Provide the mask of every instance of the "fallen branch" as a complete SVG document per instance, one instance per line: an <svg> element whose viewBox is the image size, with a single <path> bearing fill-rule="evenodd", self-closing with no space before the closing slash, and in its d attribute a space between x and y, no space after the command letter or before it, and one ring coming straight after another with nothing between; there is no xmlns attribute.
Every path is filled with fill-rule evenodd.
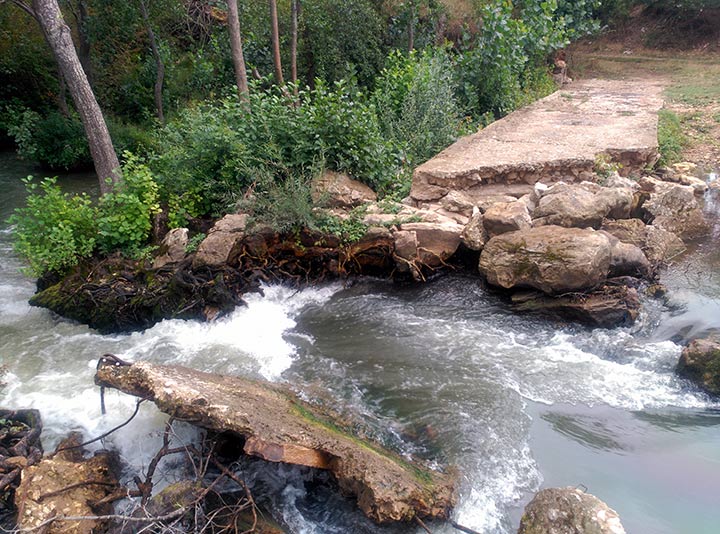
<svg viewBox="0 0 720 534"><path fill-rule="evenodd" d="M83 443L62 448L49 455L48 458L52 458L59 453L66 451L84 447L87 445L94 443L103 439L130 423L136 416L139 410L140 404L146 401L148 399L139 399L136 403L135 409L132 415L124 422L99 436Z"/></svg>
<svg viewBox="0 0 720 534"><path fill-rule="evenodd" d="M10 530L0 527L3 532L15 534L28 533L34 533L56 521L66 522L81 521L119 521L137 523L147 523L168 521L179 517L187 512L186 508L181 508L170 513L161 516L149 517L136 517L116 514L92 516L64 516L60 515L52 517L34 527L21 529L14 529Z"/></svg>
<svg viewBox="0 0 720 534"><path fill-rule="evenodd" d="M481 533L477 531L461 525L452 520L449 520L449 523L456 529L467 534L481 534Z"/></svg>

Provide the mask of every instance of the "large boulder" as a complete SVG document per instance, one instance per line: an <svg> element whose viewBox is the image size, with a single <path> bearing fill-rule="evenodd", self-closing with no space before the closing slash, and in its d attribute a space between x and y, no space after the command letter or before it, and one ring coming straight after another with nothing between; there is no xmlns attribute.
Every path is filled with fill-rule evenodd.
<svg viewBox="0 0 720 534"><path fill-rule="evenodd" d="M611 243L611 258L610 271L609 275L615 277L628 276L644 278L650 275L651 269L651 264L642 250L638 246L621 241L611 234L607 234Z"/></svg>
<svg viewBox="0 0 720 534"><path fill-rule="evenodd" d="M586 290L597 286L606 279L610 270L612 255L612 245L609 238L606 234L589 229L566 228L558 226L543 226L535 228L508 233L493 237L485 246L480 257L479 268L490 284L506 288L521 287L532 287L549 294Z"/></svg>
<svg viewBox="0 0 720 534"><path fill-rule="evenodd" d="M395 253L398 269L405 272L410 271L413 277L420 279L422 268L434 269L443 265L457 250L460 244L464 226L453 222L434 223L430 222L402 223L398 230L393 233L395 240Z"/></svg>
<svg viewBox="0 0 720 534"><path fill-rule="evenodd" d="M176 263L182 261L185 256L188 243L188 228L176 228L169 231L165 236L159 248L158 254L153 263L153 268L157 269L171 263Z"/></svg>
<svg viewBox="0 0 720 534"><path fill-rule="evenodd" d="M550 488L539 491L525 509L521 522L518 534L626 534L618 514L600 499L576 488Z"/></svg>
<svg viewBox="0 0 720 534"><path fill-rule="evenodd" d="M485 229L490 236L521 230L529 229L532 225L532 220L528 211L527 204L521 201L505 202L496 203L486 209L483 215L483 224Z"/></svg>
<svg viewBox="0 0 720 534"><path fill-rule="evenodd" d="M649 261L653 264L667 264L686 250L684 243L677 235L653 224L646 227L646 239L643 249Z"/></svg>
<svg viewBox="0 0 720 534"><path fill-rule="evenodd" d="M487 231L485 230L483 222L483 216L479 209L476 209L467 225L465 227L461 235L461 241L469 250L481 251L488 239Z"/></svg>
<svg viewBox="0 0 720 534"><path fill-rule="evenodd" d="M247 214L228 214L218 221L209 232L207 237L200 243L192 265L194 269L204 266L213 267L221 267L227 265L232 259L234 254L237 253L239 244L245 236L245 232L249 219Z"/></svg>
<svg viewBox="0 0 720 534"><path fill-rule="evenodd" d="M683 349L676 371L679 375L691 380L704 390L713 395L720 396L720 336L704 339L698 339L691 341L689 345Z"/></svg>
<svg viewBox="0 0 720 534"><path fill-rule="evenodd" d="M646 199L642 206L648 219L652 220L655 226L675 234L684 239L694 239L706 234L709 228L695 197L694 187L661 182L658 184L646 178L645 186L649 191Z"/></svg>
<svg viewBox="0 0 720 534"><path fill-rule="evenodd" d="M612 235L624 243L628 243L641 248L645 246L646 240L646 224L640 219L633 218L619 220L605 219L602 224L600 229Z"/></svg>
<svg viewBox="0 0 720 534"><path fill-rule="evenodd" d="M631 219L617 220L605 219L600 229L618 239L623 243L640 248L651 265L665 264L686 250L684 243L678 236L654 224L646 225L642 220L635 218Z"/></svg>
<svg viewBox="0 0 720 534"><path fill-rule="evenodd" d="M641 306L637 290L626 285L605 285L596 290L583 294L573 293L557 296L549 296L536 291L522 291L512 295L512 308L519 312L536 312L555 315L559 316L566 320L577 321L593 327L608 328L632 324L638 317Z"/></svg>
<svg viewBox="0 0 720 534"><path fill-rule="evenodd" d="M532 214L534 225L555 225L567 227L586 228L598 228L605 217L616 218L628 218L632 209L634 192L628 188L606 188L592 183L572 184L558 183L544 192Z"/></svg>
<svg viewBox="0 0 720 534"><path fill-rule="evenodd" d="M330 207L351 209L368 202L373 202L377 200L377 195L370 187L344 174L332 171L325 171L324 173L313 180L311 184L311 193L313 201L326 207Z"/></svg>

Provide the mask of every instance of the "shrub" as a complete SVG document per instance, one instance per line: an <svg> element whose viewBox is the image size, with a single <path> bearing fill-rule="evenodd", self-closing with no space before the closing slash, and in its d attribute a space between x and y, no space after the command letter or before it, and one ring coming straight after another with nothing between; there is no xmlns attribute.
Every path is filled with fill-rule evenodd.
<svg viewBox="0 0 720 534"><path fill-rule="evenodd" d="M54 111L45 116L26 108L14 108L6 113L13 112L14 116L7 119L9 133L14 139L19 157L27 160L36 161L45 167L55 170L68 170L92 167L93 163L84 129L79 117L74 113L67 117L58 112ZM151 146L151 138L147 132L138 126L129 124L110 118L107 122L114 145L118 152L130 151L136 152Z"/></svg>
<svg viewBox="0 0 720 534"><path fill-rule="evenodd" d="M102 252L107 253L118 250L133 256L139 256L148 240L152 227L152 217L160 211L158 199L158 187L148 167L140 162L136 156L126 152L126 161L123 167L123 180L113 191L102 196L99 203L99 214L97 222L99 247Z"/></svg>
<svg viewBox="0 0 720 534"><path fill-rule="evenodd" d="M315 90L302 94L303 102L299 109L300 115L298 147L301 151L305 149L302 163L305 168L322 158L328 167L334 170L347 172L377 191L381 190L389 184L393 177L396 163L396 156L391 146L381 133L380 125L375 108L366 102L363 94L354 90L345 82L336 82L331 88L319 82Z"/></svg>
<svg viewBox="0 0 720 534"><path fill-rule="evenodd" d="M87 194L71 196L62 192L56 182L56 178L47 178L38 184L33 182L33 177L24 180L28 193L25 207L16 209L9 222L16 225L14 249L29 262L28 273L38 276L54 271L62 272L77 264L81 258L89 257L95 248L97 231L96 220L97 212Z"/></svg>
<svg viewBox="0 0 720 534"><path fill-rule="evenodd" d="M513 3L507 0L494 0L481 7L482 25L478 38L462 55L458 63L458 93L465 110L476 117L488 112L500 117L526 103L534 92L533 83L539 80L534 73L546 64L546 57L555 50L564 47L571 39L597 30L599 25L595 18L595 10L599 4L596 0L582 0L578 3L565 0L550 0L542 2L523 0ZM547 90L548 85L542 80L542 93Z"/></svg>
<svg viewBox="0 0 720 534"><path fill-rule="evenodd" d="M332 170L345 171L374 188L381 188L394 177L396 156L381 133L374 107L363 101L363 96L344 83L339 82L330 87L320 82L314 90L300 91L296 100L285 88L260 89L256 84L253 88L248 106L241 103L234 96L215 104L206 104L187 111L157 134L156 154L148 161L161 187L161 197L170 207L170 220L173 225L181 225L183 216L220 215L233 205L251 185L270 180L281 182L293 176L306 174L321 160Z"/></svg>
<svg viewBox="0 0 720 534"><path fill-rule="evenodd" d="M9 132L14 138L18 148L18 155L24 159L36 161L47 168L69 170L75 168L92 166L92 161L82 124L77 116L66 117L58 112L52 112L43 118L39 113L26 108L17 122L9 128Z"/></svg>
<svg viewBox="0 0 720 534"><path fill-rule="evenodd" d="M453 67L444 49L430 50L421 53L413 52L406 57L398 52L392 53L377 82L373 97L383 134L400 148L404 162L412 166L424 162L456 139L460 123L459 107L454 92Z"/></svg>
<svg viewBox="0 0 720 534"><path fill-rule="evenodd" d="M329 0L317 0L312 2L305 2L302 7L302 18L303 30L307 38L300 40L298 53L301 71L305 74L308 83L313 83L315 78L320 78L331 83L352 77L356 78L362 87L370 87L381 68L386 53L383 46L384 22L370 0L359 0L340 2Z"/></svg>
<svg viewBox="0 0 720 534"><path fill-rule="evenodd" d="M505 0L500 0L483 6L482 11L482 27L477 43L461 56L458 66L460 96L467 111L476 116L489 112L501 117L516 108L521 88L519 78L529 60L523 46L525 27L521 20L513 18L513 5Z"/></svg>
<svg viewBox="0 0 720 534"><path fill-rule="evenodd" d="M310 179L307 175L296 175L283 180L277 181L268 176L265 181L253 193L252 197L239 202L238 207L242 210L251 214L253 223L267 225L277 232L284 233L298 231L304 228L317 229L317 217L314 211L314 204L311 196Z"/></svg>

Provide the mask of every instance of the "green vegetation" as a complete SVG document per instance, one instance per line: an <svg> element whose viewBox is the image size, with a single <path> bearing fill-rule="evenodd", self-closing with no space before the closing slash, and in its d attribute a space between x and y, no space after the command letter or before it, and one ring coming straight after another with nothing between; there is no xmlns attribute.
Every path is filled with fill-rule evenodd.
<svg viewBox="0 0 720 534"><path fill-rule="evenodd" d="M431 490L436 482L430 470L422 468L408 461L392 451L361 437L358 437L356 431L353 429L342 428L328 418L322 417L311 410L309 406L304 405L294 399L288 397L295 415L299 416L311 423L331 433L336 435L341 439L349 441L361 448L388 460L398 465L404 470L412 475L414 479L424 487Z"/></svg>
<svg viewBox="0 0 720 534"><path fill-rule="evenodd" d="M683 147L686 143L686 139L681 126L680 120L674 112L663 108L658 114L658 141L661 158L659 164L667 166L680 161Z"/></svg>
<svg viewBox="0 0 720 534"><path fill-rule="evenodd" d="M97 212L87 194L71 196L62 192L55 178L47 178L37 185L31 176L24 180L28 191L26 207L17 209L10 222L16 225L15 234L15 250L29 262L29 273L39 276L47 272L56 271L64 271L77 264L80 259L91 255L96 246L97 232L95 221Z"/></svg>
<svg viewBox="0 0 720 534"><path fill-rule="evenodd" d="M413 169L459 137L555 89L548 71L553 52L575 38L598 30L599 0L568 1L488 0L459 8L454 3L435 0L400 2L310 0L303 2L297 37L297 83L275 85L268 76L274 69L267 5L261 2L240 1L244 55L249 72L256 74L246 101L238 100L223 5L156 0L148 4L148 18L142 17L139 3L118 3L101 0L69 0L62 5L84 69L107 116L116 151L124 152L123 181L94 207L87 198L63 196L55 182L45 182L29 196L28 207L16 214L19 253L29 259L33 273L66 269L90 254L117 251L137 258L146 253L153 217L164 210L171 227L187 226L189 219L221 216L239 206L278 231L293 232L303 227L336 234L346 244L358 239L365 230L360 212L343 221L316 209L310 194L310 178L325 169L344 172L370 186L383 198L400 199L407 194ZM55 170L90 166L91 160L83 128L70 103L38 26L26 31L27 15L11 5L0 6L0 53L0 69L0 139L12 139L20 155ZM289 2L279 2L280 52L287 73L290 60ZM158 120L160 107L153 93L162 64L165 75L160 96L166 122ZM59 227L45 236L36 230L39 224ZM152 27L157 46L150 47L148 27Z"/></svg>
<svg viewBox="0 0 720 534"><path fill-rule="evenodd" d="M123 169L124 181L117 190L101 198L99 204L95 207L88 194L74 195L63 193L55 178L46 178L38 184L29 176L25 181L28 195L25 207L18 209L8 222L15 225L15 250L29 262L28 273L37 276L50 272L65 272L97 251L107 253L118 250L135 257L142 256L151 231L151 217L160 210L157 201L157 187L148 169L133 156L129 156Z"/></svg>
<svg viewBox="0 0 720 534"><path fill-rule="evenodd" d="M98 234L98 242L101 252L108 253L117 250L133 255L140 255L148 240L152 226L152 217L161 211L158 201L158 188L149 169L131 154L126 154L126 162L123 168L123 181L116 189L100 198L97 222Z"/></svg>

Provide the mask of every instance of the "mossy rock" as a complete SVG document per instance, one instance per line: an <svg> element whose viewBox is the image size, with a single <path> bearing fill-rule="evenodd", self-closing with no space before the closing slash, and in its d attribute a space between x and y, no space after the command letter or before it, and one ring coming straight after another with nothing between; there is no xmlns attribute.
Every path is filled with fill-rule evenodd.
<svg viewBox="0 0 720 534"><path fill-rule="evenodd" d="M720 397L720 337L693 340L683 351L676 369L677 374L690 380L709 394Z"/></svg>

